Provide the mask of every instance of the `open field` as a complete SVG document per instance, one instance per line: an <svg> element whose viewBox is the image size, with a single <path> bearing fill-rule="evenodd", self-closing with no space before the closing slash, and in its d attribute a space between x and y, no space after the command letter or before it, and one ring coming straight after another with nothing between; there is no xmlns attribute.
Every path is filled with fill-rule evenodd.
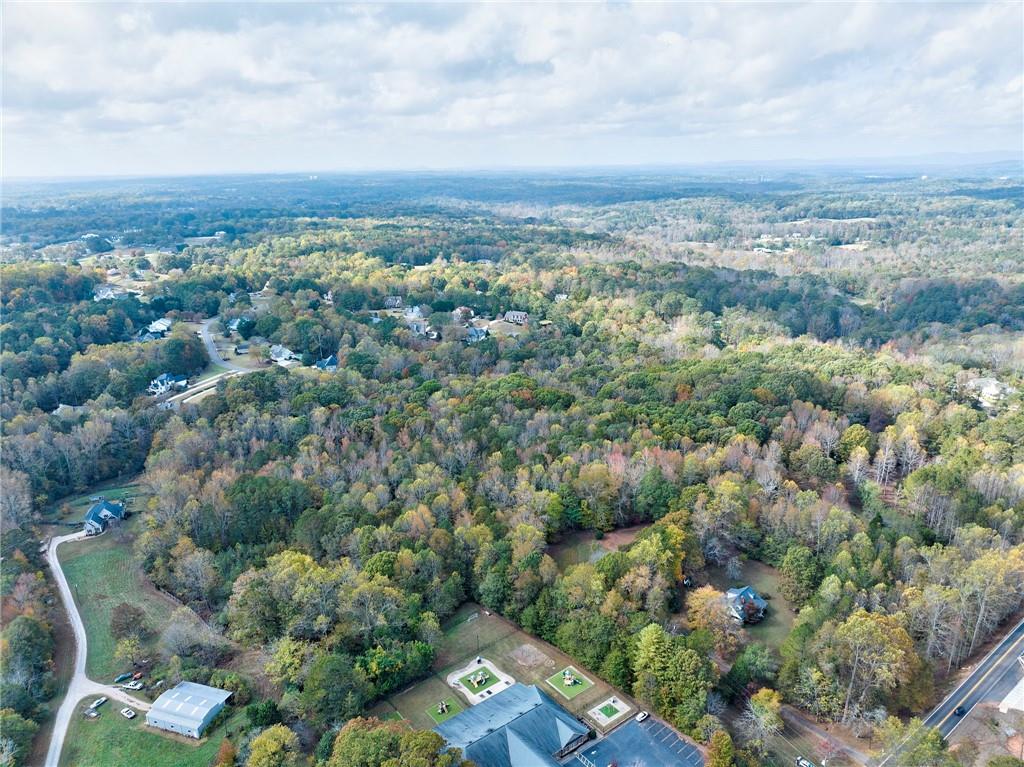
<svg viewBox="0 0 1024 767"><path fill-rule="evenodd" d="M88 642L87 674L95 680L108 682L124 669L113 659L116 641L110 631L110 614L119 603L126 602L137 606L145 612L150 638L146 641L150 647L154 646L158 632L165 626L178 604L155 590L132 559L130 535L123 529L109 531L100 537L66 543L60 549L61 563L85 626ZM136 520L130 520L126 528Z"/></svg>
<svg viewBox="0 0 1024 767"><path fill-rule="evenodd" d="M606 701L614 694L622 700L622 695L589 671L582 669L567 655L546 642L528 635L500 616L486 614L480 606L468 603L460 608L445 627L446 640L439 652L433 667L433 675L390 697L387 702L415 727L428 729L436 725L428 710L436 710L437 702L455 695L455 691L445 682L447 676L463 667L476 656L482 656L520 683L537 686L574 715L580 716L597 705ZM546 680L567 667L579 669L579 674L591 682L570 699L564 699Z"/></svg>
<svg viewBox="0 0 1024 767"><path fill-rule="evenodd" d="M244 711L240 709L233 712L225 723L207 732L206 738L195 741L182 737L163 734L145 725L145 716L140 713L134 720L126 720L119 714L120 706L115 702L108 702L97 719L87 719L79 714L72 718L60 761L61 767L77 767L89 765L108 767L180 767L211 764L225 736L231 738L238 735L246 725Z"/></svg>
<svg viewBox="0 0 1024 767"><path fill-rule="evenodd" d="M563 571L573 565L588 562L596 562L608 553L615 552L621 547L631 544L648 525L640 525L616 530L606 534L598 541L593 531L580 531L569 535L559 543L549 546L547 551Z"/></svg>
<svg viewBox="0 0 1024 767"><path fill-rule="evenodd" d="M796 616L791 605L781 594L779 587L779 574L775 569L761 562L749 560L743 564L743 577L737 582L730 581L723 568L708 568L708 576L711 584L722 591L742 585L751 585L763 597L769 600L769 607L765 619L754 625L746 626L744 630L751 641L760 643L777 650L791 631Z"/></svg>
<svg viewBox="0 0 1024 767"><path fill-rule="evenodd" d="M593 683L573 666L568 666L565 670L557 672L546 679L547 684L553 688L565 698L571 700L592 687ZM565 683L564 678L564 671L568 671L575 679L577 683L569 685Z"/></svg>

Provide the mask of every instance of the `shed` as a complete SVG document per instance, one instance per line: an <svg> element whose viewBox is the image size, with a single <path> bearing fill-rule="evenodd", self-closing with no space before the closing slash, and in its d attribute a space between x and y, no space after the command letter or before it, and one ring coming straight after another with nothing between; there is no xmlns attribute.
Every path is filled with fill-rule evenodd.
<svg viewBox="0 0 1024 767"><path fill-rule="evenodd" d="M159 696L146 716L147 725L199 739L205 729L221 710L232 692L192 682L184 681Z"/></svg>

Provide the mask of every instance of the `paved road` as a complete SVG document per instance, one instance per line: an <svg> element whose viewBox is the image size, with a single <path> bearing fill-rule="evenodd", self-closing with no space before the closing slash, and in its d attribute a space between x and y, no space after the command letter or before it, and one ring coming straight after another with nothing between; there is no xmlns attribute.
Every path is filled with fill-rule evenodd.
<svg viewBox="0 0 1024 767"><path fill-rule="evenodd" d="M976 705L990 698L993 690L1007 674L1013 672L1019 656L1024 649L1024 619L1007 632L998 645L974 667L969 676L940 703L924 720L925 726L937 728L944 738L948 738L959 724ZM892 759L895 752L888 755L878 763L881 767ZM962 713L957 715L956 708L962 708Z"/></svg>
<svg viewBox="0 0 1024 767"><path fill-rule="evenodd" d="M84 626L58 559L57 550L62 543L81 539L86 536L84 531L52 539L47 552L47 559L72 626L75 640L75 659L73 675L66 694L57 713L44 767L58 767L59 759L69 724L84 697L104 696L132 707L139 711L148 711L151 705L133 697L122 689L90 680L86 674L87 640ZM117 716L116 712L106 711L105 716Z"/></svg>
<svg viewBox="0 0 1024 767"><path fill-rule="evenodd" d="M212 336L210 329L211 324L218 319L215 317L202 321L200 334L212 363L226 368L232 371L244 373L252 372L250 369L239 366L221 357Z"/></svg>

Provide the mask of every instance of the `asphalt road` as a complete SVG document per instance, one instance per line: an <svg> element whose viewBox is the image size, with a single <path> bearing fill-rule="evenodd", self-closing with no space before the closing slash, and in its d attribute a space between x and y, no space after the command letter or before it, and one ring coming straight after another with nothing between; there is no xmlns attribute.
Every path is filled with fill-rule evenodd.
<svg viewBox="0 0 1024 767"><path fill-rule="evenodd" d="M1006 675L1014 672L1018 657L1024 649L1024 619L1009 630L995 648L976 665L968 677L941 702L924 720L924 726L937 728L944 738L948 738L959 724L976 705L991 698L993 690L1000 684ZM879 762L878 767L883 767L897 752L892 752ZM963 712L957 716L956 708L962 708Z"/></svg>
<svg viewBox="0 0 1024 767"><path fill-rule="evenodd" d="M69 724L83 698L104 696L129 706L140 712L148 711L151 705L135 698L120 688L99 683L89 679L86 674L87 640L84 626L58 559L57 550L62 543L85 538L84 530L76 533L52 539L47 552L47 559L72 626L75 640L75 659L73 675L66 694L57 712L44 767L58 767L60 755ZM104 711L103 716L118 716L117 711ZM106 708L113 708L113 703L109 703Z"/></svg>
<svg viewBox="0 0 1024 767"><path fill-rule="evenodd" d="M210 329L210 325L218 318L214 317L206 320L202 321L200 334L212 363L226 368L232 371L246 373L251 372L251 370L235 364L221 357L214 341Z"/></svg>

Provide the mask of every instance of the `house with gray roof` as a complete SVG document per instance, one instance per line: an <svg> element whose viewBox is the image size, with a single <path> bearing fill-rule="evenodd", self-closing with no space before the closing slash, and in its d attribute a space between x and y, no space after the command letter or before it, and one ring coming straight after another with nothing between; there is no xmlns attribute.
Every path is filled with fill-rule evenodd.
<svg viewBox="0 0 1024 767"><path fill-rule="evenodd" d="M200 739L204 730L222 709L232 692L188 681L183 681L173 688L166 691L155 701L146 716L146 725Z"/></svg>
<svg viewBox="0 0 1024 767"><path fill-rule="evenodd" d="M84 529L87 535L95 535L105 531L111 519L123 520L127 514L122 504L102 499L89 508L84 519Z"/></svg>
<svg viewBox="0 0 1024 767"><path fill-rule="evenodd" d="M747 586L740 589L729 589L726 594L726 601L731 617L741 623L756 623L764 619L768 604L752 587Z"/></svg>
<svg viewBox="0 0 1024 767"><path fill-rule="evenodd" d="M434 728L449 744L462 749L464 756L482 767L558 767L559 761L590 739L590 730L536 687L517 683L451 718Z"/></svg>

